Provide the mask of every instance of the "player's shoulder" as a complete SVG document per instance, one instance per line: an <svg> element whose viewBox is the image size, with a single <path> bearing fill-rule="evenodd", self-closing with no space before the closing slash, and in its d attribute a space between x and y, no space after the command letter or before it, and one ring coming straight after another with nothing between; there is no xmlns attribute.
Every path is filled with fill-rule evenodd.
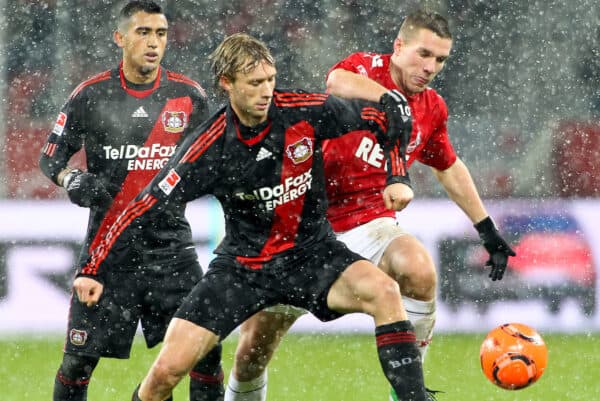
<svg viewBox="0 0 600 401"><path fill-rule="evenodd" d="M320 92L313 92L302 89L275 89L273 95L273 100L275 105L280 108L292 108L314 106L320 106L326 101L329 96L328 94Z"/></svg>
<svg viewBox="0 0 600 401"><path fill-rule="evenodd" d="M79 97L86 93L86 92L111 79L114 70L107 70L96 74L80 83L71 93L69 97L69 100Z"/></svg>
<svg viewBox="0 0 600 401"><path fill-rule="evenodd" d="M166 70L166 76L169 83L177 85L182 85L187 88L191 91L196 92L201 96L205 98L206 97L206 93L203 87L196 81L183 74L169 70Z"/></svg>

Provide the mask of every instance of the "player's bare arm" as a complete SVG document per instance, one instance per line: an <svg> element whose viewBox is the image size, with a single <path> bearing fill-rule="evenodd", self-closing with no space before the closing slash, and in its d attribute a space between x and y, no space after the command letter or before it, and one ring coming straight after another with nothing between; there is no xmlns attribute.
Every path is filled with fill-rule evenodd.
<svg viewBox="0 0 600 401"><path fill-rule="evenodd" d="M445 170L439 170L432 168L433 173L444 188L450 199L460 207L473 223L479 222L488 216L488 214L482 202L469 171L465 164L458 158L457 158L454 164Z"/></svg>
<svg viewBox="0 0 600 401"><path fill-rule="evenodd" d="M327 79L327 91L332 94L340 97L354 99L362 99L375 102L378 102L382 95L390 90L371 79L360 75L353 72L342 69L336 69L331 72Z"/></svg>

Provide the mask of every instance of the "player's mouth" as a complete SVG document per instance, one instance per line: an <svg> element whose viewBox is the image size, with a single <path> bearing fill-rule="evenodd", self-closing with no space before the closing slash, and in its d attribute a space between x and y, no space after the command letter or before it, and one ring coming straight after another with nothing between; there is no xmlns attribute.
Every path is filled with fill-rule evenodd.
<svg viewBox="0 0 600 401"><path fill-rule="evenodd" d="M428 79L421 77L418 76L413 78L414 82L420 87L423 87L428 85L430 81Z"/></svg>
<svg viewBox="0 0 600 401"><path fill-rule="evenodd" d="M267 103L259 103L255 106L257 110L264 111L268 109L270 105L270 102L265 102Z"/></svg>
<svg viewBox="0 0 600 401"><path fill-rule="evenodd" d="M149 62L155 62L158 60L159 56L160 55L156 52L149 52L144 54L144 59Z"/></svg>

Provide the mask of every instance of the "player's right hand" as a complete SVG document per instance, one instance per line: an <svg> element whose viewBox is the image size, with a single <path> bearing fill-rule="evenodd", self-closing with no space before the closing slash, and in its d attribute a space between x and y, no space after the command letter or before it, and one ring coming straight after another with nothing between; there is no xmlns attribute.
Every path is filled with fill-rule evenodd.
<svg viewBox="0 0 600 401"><path fill-rule="evenodd" d="M380 104L382 105L388 120L388 135L395 137L400 139L400 143L407 146L412 130L412 120L410 107L405 96L397 90L390 90L382 95L380 99Z"/></svg>
<svg viewBox="0 0 600 401"><path fill-rule="evenodd" d="M73 286L73 290L76 295L81 303L85 303L89 308L97 304L101 295L103 291L103 284L96 280L92 278L88 277L77 277L74 281Z"/></svg>
<svg viewBox="0 0 600 401"><path fill-rule="evenodd" d="M72 203L76 204L82 207L88 207L96 206L105 207L109 206L113 199L99 178L92 173L84 172L80 170L74 170L69 178L65 186L68 196Z"/></svg>

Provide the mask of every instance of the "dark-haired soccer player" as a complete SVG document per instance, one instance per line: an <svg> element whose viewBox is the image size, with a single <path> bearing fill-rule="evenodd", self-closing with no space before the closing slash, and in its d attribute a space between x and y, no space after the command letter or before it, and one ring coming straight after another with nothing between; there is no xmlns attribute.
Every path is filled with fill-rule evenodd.
<svg viewBox="0 0 600 401"><path fill-rule="evenodd" d="M381 104L344 100L325 94L275 90L276 67L271 54L263 43L245 34L236 34L226 38L211 56L214 74L220 86L227 94L229 102L183 142L167 165L121 215L82 270L82 274L91 277L101 274L121 244L137 236L138 226L160 211L209 193L215 195L222 204L226 223L226 234L207 273L186 298L169 325L162 350L134 395L133 400L156 401L168 399L174 387L192 366L240 323L264 307L284 303L308 309L322 320L330 320L350 312L366 312L374 318L378 353L383 371L393 387L407 400L424 401L426 397L419 354L412 326L406 317L397 283L371 263L348 249L334 237L326 217L325 186L320 145L323 139L339 136L354 129L373 129L384 150L388 167L387 186L382 194L387 207L399 209L405 206L407 188L402 146L406 143L411 126L405 100L399 93L391 91L381 96Z"/></svg>
<svg viewBox="0 0 600 401"><path fill-rule="evenodd" d="M87 259L89 249L94 247L126 205L155 175L173 153L179 141L207 117L207 107L204 91L196 82L160 67L167 41L168 22L160 6L151 1L131 1L122 8L114 40L122 50L122 62L117 68L101 73L79 85L63 107L41 155L40 167L53 182L64 187L72 203L91 209L85 243L80 256L83 262ZM135 242L123 243L107 264L112 267L93 279L78 275L74 282L63 359L56 376L53 401L79 401L87 399L87 388L93 371L101 357L128 358L137 325L141 322L147 346L152 347L162 341L169 321L182 300L202 275L183 208L176 208L164 212L146 225ZM190 400L194 401L223 399L223 391L220 349L216 348L205 360L197 364L191 371ZM68 167L69 159L83 147L86 153L87 165L86 172ZM95 279L103 282L105 289L102 295L94 289Z"/></svg>

